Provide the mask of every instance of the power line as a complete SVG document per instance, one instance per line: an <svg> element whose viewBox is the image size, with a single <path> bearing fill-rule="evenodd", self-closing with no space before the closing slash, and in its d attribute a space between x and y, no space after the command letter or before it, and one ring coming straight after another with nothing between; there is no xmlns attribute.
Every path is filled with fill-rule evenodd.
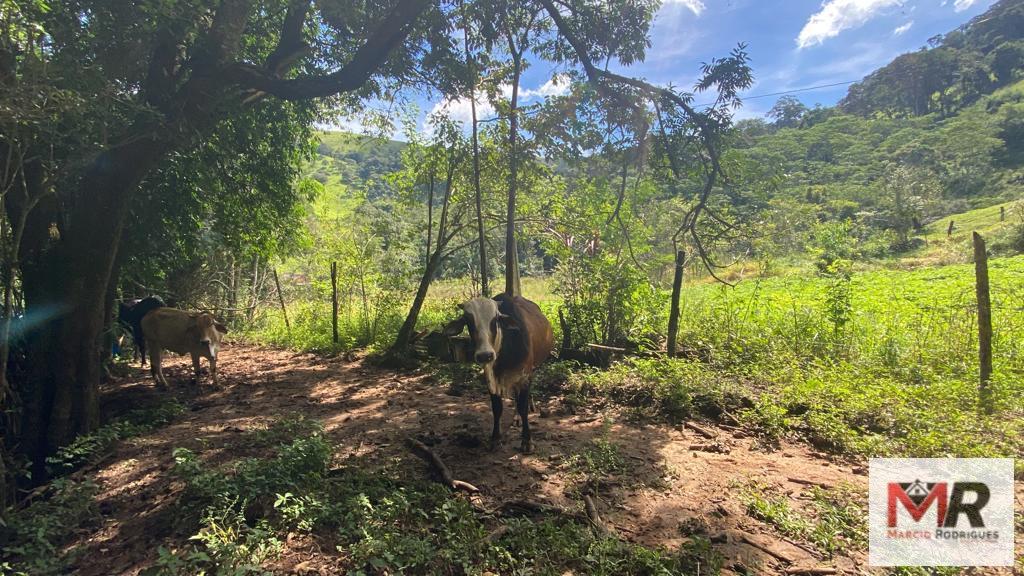
<svg viewBox="0 0 1024 576"><path fill-rule="evenodd" d="M827 88L847 85L861 81L859 80L851 80L796 89L742 97L740 98L744 101L810 91ZM531 110L526 110L520 109L518 113L522 116L530 116L541 111L541 107ZM495 117L477 120L478 124L487 123L497 121L503 118L502 116L495 116ZM696 105L693 107L705 107L712 106L716 102L708 102Z"/></svg>
<svg viewBox="0 0 1024 576"><path fill-rule="evenodd" d="M820 85L796 89L771 93L749 96L741 97L743 101L749 100L796 93L816 90L826 88L847 85L860 81L858 80L852 80L850 81L846 81ZM703 107L714 105L714 102L707 102L696 106Z"/></svg>

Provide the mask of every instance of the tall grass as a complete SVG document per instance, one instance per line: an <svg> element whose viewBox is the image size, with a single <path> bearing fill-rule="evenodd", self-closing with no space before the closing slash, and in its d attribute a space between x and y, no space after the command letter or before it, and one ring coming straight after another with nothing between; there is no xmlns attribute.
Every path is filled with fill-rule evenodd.
<svg viewBox="0 0 1024 576"><path fill-rule="evenodd" d="M998 415L989 418L978 413L977 336L973 265L956 265L913 271L883 270L853 274L846 292L848 316L841 324L832 316L835 280L821 277L783 277L745 283L735 288L708 285L690 288L684 296L680 339L691 356L703 359L710 369L747 378L759 401L747 417L771 435L795 429L823 448L871 455L900 454L915 456L1009 456L1021 452L1024 429L1024 256L990 260L995 356L992 383Z"/></svg>

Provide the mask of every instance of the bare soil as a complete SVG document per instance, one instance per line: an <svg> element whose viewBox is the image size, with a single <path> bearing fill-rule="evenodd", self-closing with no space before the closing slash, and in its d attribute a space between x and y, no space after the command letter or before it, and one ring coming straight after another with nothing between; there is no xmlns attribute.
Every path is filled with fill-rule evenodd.
<svg viewBox="0 0 1024 576"><path fill-rule="evenodd" d="M608 529L627 540L649 546L677 547L693 532L705 533L727 559L725 572L746 570L761 574L787 574L801 567L831 567L841 574L868 573L863 551L827 559L807 543L786 539L771 526L750 517L739 497L739 489L753 479L787 494L794 509L807 509L810 488L846 485L867 491L866 463L833 459L797 442L770 451L736 427L727 429L704 421L696 424L716 437L713 441L689 427L627 424L618 414L587 412L565 416L541 402L531 418L536 452L527 456L518 452L518 429L509 429L507 445L493 453L487 447L491 416L485 393L452 396L427 373L390 371L353 361L233 343L222 349L219 363L221 384L214 388L207 377L195 385L187 358L169 358L164 369L172 388L161 393L141 368L105 387L105 413L116 414L176 397L190 408L189 413L147 436L128 440L86 473L98 486L102 523L82 532L73 544L82 548L73 572L83 576L138 573L156 560L158 544L187 538L173 522L183 486L171 476L172 448L188 447L213 464L254 455L244 439L246 431L263 428L280 417L297 413L322 421L341 461L357 457L368 466L398 465L410 475L426 476L428 467L403 444L407 435L426 440L451 469L453 476L479 487L478 502L489 509L511 500L535 500L580 511L579 477L563 463L566 456L580 451L597 437L606 437L619 446L629 471L600 486L595 503ZM285 554L273 568L280 573L337 573L338 554L307 537L288 537ZM515 411L506 403L505 424L511 426ZM1024 490L1018 482L1017 501L1024 504ZM1018 533L1018 555L1024 544Z"/></svg>

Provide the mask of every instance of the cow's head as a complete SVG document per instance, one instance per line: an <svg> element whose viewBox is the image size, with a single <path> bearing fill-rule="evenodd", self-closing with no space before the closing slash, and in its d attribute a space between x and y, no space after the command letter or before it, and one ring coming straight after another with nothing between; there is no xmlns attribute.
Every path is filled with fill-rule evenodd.
<svg viewBox="0 0 1024 576"><path fill-rule="evenodd" d="M198 338L198 342L201 348L205 348L211 358L216 358L220 342L223 334L227 334L228 330L226 326L216 321L212 315L205 313L200 313L194 317L194 329Z"/></svg>
<svg viewBox="0 0 1024 576"><path fill-rule="evenodd" d="M488 364L494 361L501 346L503 330L517 328L515 320L510 316L500 312L497 301L488 298L476 297L458 306L462 313L459 318L446 325L443 331L447 336L454 336L460 334L464 328L468 328L474 352L473 359L480 364Z"/></svg>

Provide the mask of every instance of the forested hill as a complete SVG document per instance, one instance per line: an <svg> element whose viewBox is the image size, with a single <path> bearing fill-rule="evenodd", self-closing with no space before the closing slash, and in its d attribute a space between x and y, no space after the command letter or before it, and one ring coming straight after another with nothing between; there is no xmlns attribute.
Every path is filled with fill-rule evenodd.
<svg viewBox="0 0 1024 576"><path fill-rule="evenodd" d="M931 113L951 114L977 101L983 96L1014 82L1024 68L1024 0L1000 0L984 13L949 33L931 38L928 45L920 50L902 55L852 86L838 107L844 112L865 116L880 114L890 117L903 116L918 116Z"/></svg>
<svg viewBox="0 0 1024 576"><path fill-rule="evenodd" d="M401 169L401 152L405 145L401 142L342 132L326 132L321 135L316 157L307 169L310 176L325 186L328 195L349 194L351 189L366 194L367 199L373 200L388 195L388 189L381 177Z"/></svg>
<svg viewBox="0 0 1024 576"><path fill-rule="evenodd" d="M766 247L778 255L802 252L826 224L834 224L834 232L856 239L860 256L884 256L912 248L926 224L940 218L1024 197L1024 0L1000 0L984 13L945 35L936 36L921 50L900 56L851 87L847 96L837 106L809 108L793 96L783 96L765 118L739 121L730 144L734 153L760 168L747 187L765 191L760 228L773 245ZM324 184L327 198L348 207L365 200L379 205L395 196L385 177L401 168L404 143L337 132L323 133L317 156L307 169L307 174Z"/></svg>

